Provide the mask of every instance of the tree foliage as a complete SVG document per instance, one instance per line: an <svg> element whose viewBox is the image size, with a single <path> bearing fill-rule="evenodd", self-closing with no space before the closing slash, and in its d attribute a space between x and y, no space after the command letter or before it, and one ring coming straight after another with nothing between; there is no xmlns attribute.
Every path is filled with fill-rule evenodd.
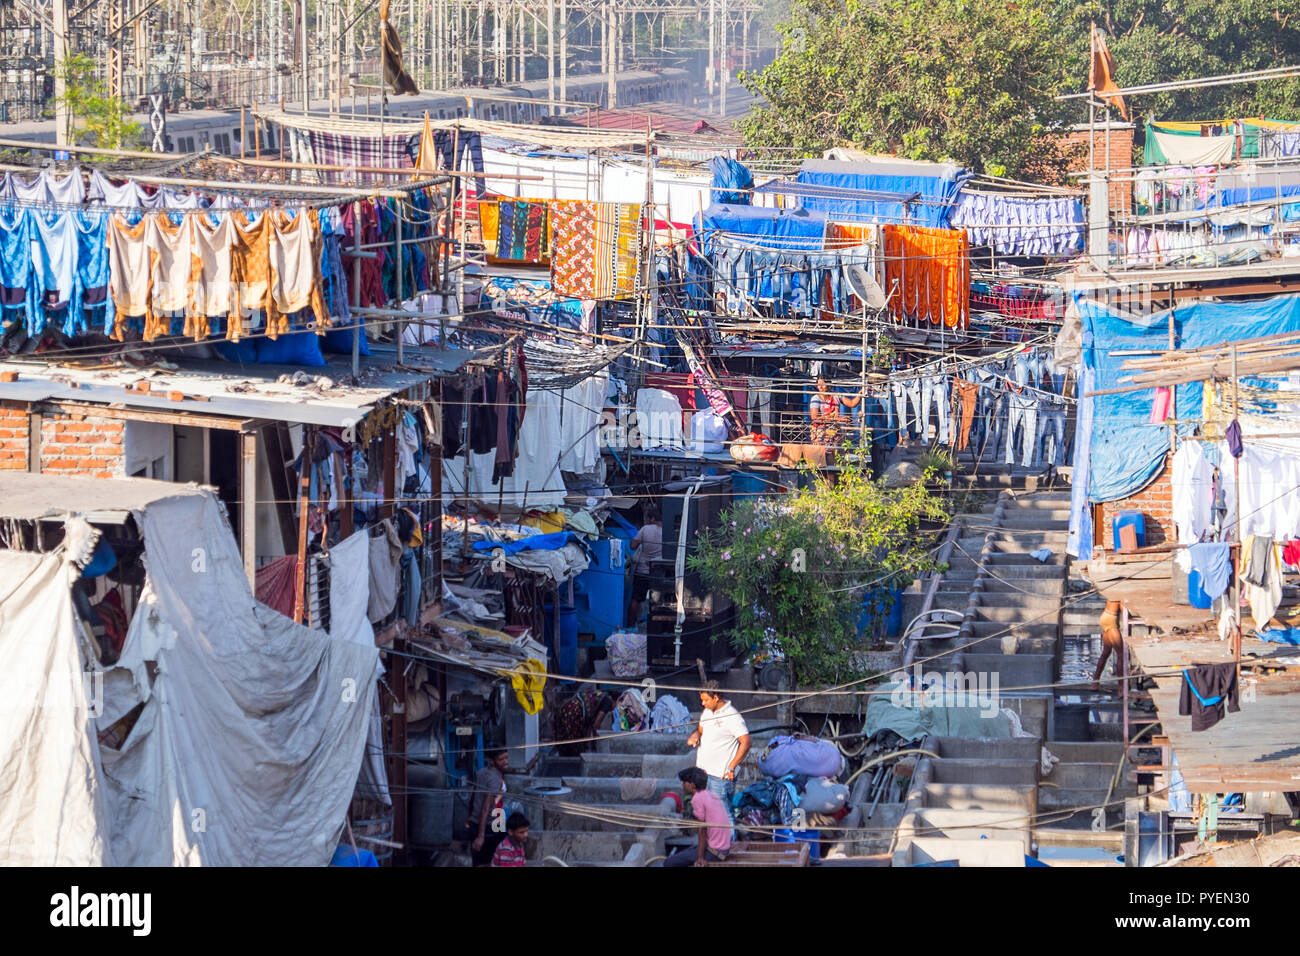
<svg viewBox="0 0 1300 956"><path fill-rule="evenodd" d="M1048 129L1062 120L1070 107L1053 99L1066 85L1055 25L1043 3L1008 4L999 0L794 0L779 56L768 69L741 77L748 89L768 101L743 121L743 130L752 145L791 147L808 156L832 146L853 146L915 159L957 162L973 170L1016 175L1034 160L1029 155Z"/></svg>
<svg viewBox="0 0 1300 956"><path fill-rule="evenodd" d="M71 115L73 123L72 137L76 144L112 149L126 148L137 144L142 130L141 124L130 119L130 109L124 101L110 95L106 84L98 78L95 59L82 54L72 54L57 65L56 69L65 84L65 93L61 99Z"/></svg>
<svg viewBox="0 0 1300 956"><path fill-rule="evenodd" d="M836 477L815 476L810 486L776 499L751 499L738 503L724 515L721 529L703 537L689 565L737 605L737 621L731 636L734 648L742 652L773 646L791 663L800 684L833 683L853 675L853 653L859 646L858 624L865 598L878 597L878 607L888 613L890 586L901 586L931 565L926 537L917 533L922 522L946 517L945 504L922 484L888 490L850 459Z"/></svg>
<svg viewBox="0 0 1300 956"><path fill-rule="evenodd" d="M955 161L974 171L1049 178L1065 157L1059 148L1042 148L1068 125L1088 121L1086 100L1055 101L1056 95L1086 90L1092 22L1107 34L1119 84L1130 86L1284 66L1300 62L1300 3L1295 0L1177 0L1019 0L794 0L780 55L767 71L745 75L744 83L769 104L743 120L742 128L752 145L792 147L806 156L833 146L853 146L915 159ZM1300 78L1129 97L1136 118L1197 119L1259 115L1300 120Z"/></svg>
<svg viewBox="0 0 1300 956"><path fill-rule="evenodd" d="M1109 49L1116 60L1116 79L1124 87L1295 65L1300 59L1300 3L1274 0L1237 0L1231 4L1201 0L1158 3L1140 0L1057 0L1053 8L1066 54L1061 64L1075 91L1084 90L1087 78L1090 22L1107 34ZM1195 120L1258 115L1300 119L1300 80L1296 79L1229 85L1130 97L1136 117ZM1086 120L1086 106L1079 106L1082 120Z"/></svg>

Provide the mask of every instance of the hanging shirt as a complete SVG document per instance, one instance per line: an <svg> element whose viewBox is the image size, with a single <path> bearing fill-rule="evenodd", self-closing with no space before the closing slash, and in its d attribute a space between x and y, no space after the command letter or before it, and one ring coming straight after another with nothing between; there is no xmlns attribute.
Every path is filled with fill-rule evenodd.
<svg viewBox="0 0 1300 956"><path fill-rule="evenodd" d="M288 315L310 307L317 327L322 330L329 325L329 316L321 293L320 270L320 242L318 220L313 211L305 210L291 217L285 211L270 215L272 231L269 253L273 300L277 312ZM288 329L286 323L281 330Z"/></svg>
<svg viewBox="0 0 1300 956"><path fill-rule="evenodd" d="M211 331L209 317L226 316L231 312L231 248L234 226L229 215L220 216L215 224L207 214L193 217L193 249L197 262L189 321L185 333L199 339L206 337Z"/></svg>
<svg viewBox="0 0 1300 956"><path fill-rule="evenodd" d="M149 321L149 292L151 273L150 256L146 235L149 229L149 220L142 219L134 225L128 225L127 220L119 214L114 214L109 221L108 232L110 291L115 307L113 337L120 340L124 337L126 318L144 316Z"/></svg>
<svg viewBox="0 0 1300 956"><path fill-rule="evenodd" d="M1207 459L1200 442L1185 439L1174 456L1172 466L1172 519L1177 530L1179 543L1188 544L1197 542L1212 523L1212 486L1214 467Z"/></svg>
<svg viewBox="0 0 1300 956"><path fill-rule="evenodd" d="M155 321L146 323L144 335L145 342L170 334L170 324L167 313L184 313L191 307L193 286L192 277L194 252L192 227L188 216L179 225L173 224L165 214L152 214L147 217L149 228L146 232L151 252L151 311Z"/></svg>
<svg viewBox="0 0 1300 956"><path fill-rule="evenodd" d="M32 209L29 213L33 228L31 234L32 280L30 287L29 304L32 331L38 334L45 324L46 307L67 308L63 331L67 334L74 332L79 321L85 322L81 312L81 298L77 272L78 252L78 222L76 212L52 213Z"/></svg>
<svg viewBox="0 0 1300 956"><path fill-rule="evenodd" d="M1202 664L1184 669L1180 694L1179 715L1191 716L1191 730L1203 731L1217 724L1225 716L1225 703L1227 712L1239 712L1237 665L1233 662L1213 664Z"/></svg>
<svg viewBox="0 0 1300 956"><path fill-rule="evenodd" d="M253 328L252 313L260 311L265 315L268 334L274 337L284 328L274 307L271 291L272 285L270 254L270 241L273 229L270 211L262 213L255 222L250 222L248 214L238 211L231 213L234 228L230 250L232 299L227 338L235 341Z"/></svg>

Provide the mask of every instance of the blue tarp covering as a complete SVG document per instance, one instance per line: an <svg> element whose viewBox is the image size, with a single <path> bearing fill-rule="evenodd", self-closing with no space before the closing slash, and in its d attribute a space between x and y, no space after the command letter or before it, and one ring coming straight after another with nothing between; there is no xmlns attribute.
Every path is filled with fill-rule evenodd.
<svg viewBox="0 0 1300 956"><path fill-rule="evenodd" d="M587 544L573 532L564 531L530 536L513 541L506 542L478 541L473 544L473 549L489 551L501 548L507 556L528 550L558 550L573 542L588 551Z"/></svg>
<svg viewBox="0 0 1300 956"><path fill-rule="evenodd" d="M711 234L725 232L744 241L776 249L793 250L821 250L823 243L826 216L804 209L785 210L770 208L721 204L712 204L695 217L695 230L704 237L704 252L711 252Z"/></svg>
<svg viewBox="0 0 1300 956"><path fill-rule="evenodd" d="M1166 426L1148 423L1155 390L1146 390L1080 399L1090 403L1093 425L1089 441L1076 441L1076 475L1081 474L1082 455L1088 455L1088 500L1096 502L1124 499L1148 484L1159 471L1170 446ZM1189 349L1300 330L1300 296L1292 295L1245 302L1201 302L1172 311L1177 348ZM1140 317L1118 313L1076 294L1083 330L1083 362L1095 372L1094 387L1099 390L1121 387L1122 365L1126 357L1110 353L1127 350L1167 350L1169 338L1169 311ZM1176 387L1176 409L1179 420L1199 417L1203 389L1199 382ZM1081 406L1081 418L1088 411Z"/></svg>
<svg viewBox="0 0 1300 956"><path fill-rule="evenodd" d="M751 205L751 196L749 192L754 188L753 178L747 167L730 157L714 156L708 163L712 176L711 202L716 203L740 205Z"/></svg>
<svg viewBox="0 0 1300 956"><path fill-rule="evenodd" d="M970 176L963 170L952 165L904 162L842 162L810 159L803 163L797 177L798 184L820 187L816 195L803 196L800 203L804 208L823 213L830 219L902 223L947 229L951 211L961 185ZM916 197L913 203L904 202L908 197Z"/></svg>

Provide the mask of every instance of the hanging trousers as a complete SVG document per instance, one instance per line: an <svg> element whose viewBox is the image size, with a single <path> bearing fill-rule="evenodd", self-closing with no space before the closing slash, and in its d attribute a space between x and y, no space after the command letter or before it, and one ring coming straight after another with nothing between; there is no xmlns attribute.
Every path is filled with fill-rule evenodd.
<svg viewBox="0 0 1300 956"><path fill-rule="evenodd" d="M957 411L959 417L955 447L959 450L967 450L973 421L979 400L980 389L977 384L961 380L954 380L954 399L958 406Z"/></svg>
<svg viewBox="0 0 1300 956"><path fill-rule="evenodd" d="M1039 425L1039 429L1042 445L1042 458L1054 466L1063 465L1065 452L1066 410L1062 405L1049 401L1042 403ZM1050 453L1047 447L1050 439Z"/></svg>
<svg viewBox="0 0 1300 956"><path fill-rule="evenodd" d="M897 381L891 384L891 388L896 406L897 412L897 422L900 441L909 437L909 427L918 420L921 410L921 392L919 380L913 379L904 381ZM909 418L908 411L908 403L910 399L913 415Z"/></svg>
<svg viewBox="0 0 1300 956"><path fill-rule="evenodd" d="M1008 407L1006 429L1005 464L1015 464L1014 448L1017 426L1021 429L1022 465L1028 467L1034 462L1034 441L1037 436L1038 410L1038 400L1026 392L1013 392L1006 393Z"/></svg>
<svg viewBox="0 0 1300 956"><path fill-rule="evenodd" d="M949 442L949 400L947 376L930 376L921 380L921 410L920 414L922 443L928 443L928 438L931 406L934 404L938 421L936 433L936 442L941 444Z"/></svg>

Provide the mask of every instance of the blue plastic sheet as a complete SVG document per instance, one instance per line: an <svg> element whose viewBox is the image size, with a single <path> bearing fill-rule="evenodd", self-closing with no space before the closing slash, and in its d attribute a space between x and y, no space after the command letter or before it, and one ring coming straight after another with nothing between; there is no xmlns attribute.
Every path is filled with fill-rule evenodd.
<svg viewBox="0 0 1300 956"><path fill-rule="evenodd" d="M707 162L712 175L711 202L716 203L740 205L751 205L750 191L754 188L753 177L747 167L735 160L725 156L715 156Z"/></svg>
<svg viewBox="0 0 1300 956"><path fill-rule="evenodd" d="M1076 476L1086 449L1088 465L1088 501L1101 502L1125 498L1144 487L1158 474L1170 446L1166 426L1149 423L1154 389L1095 397L1090 400L1093 424L1088 442L1076 442ZM1300 330L1300 296L1290 295L1246 302L1202 302L1172 310L1176 348L1189 349ZM1126 357L1114 352L1168 349L1170 311L1141 316L1118 312L1076 293L1076 303L1083 323L1083 362L1095 372L1094 388L1101 390L1122 387L1119 377L1130 374L1121 368ZM1203 393L1200 382L1176 387L1176 414L1181 421L1198 417Z"/></svg>
<svg viewBox="0 0 1300 956"><path fill-rule="evenodd" d="M703 236L706 254L711 251L711 238L718 233L726 233L750 243L775 249L815 251L822 249L826 218L823 214L805 209L779 209L714 203L697 215L694 223L696 232Z"/></svg>
<svg viewBox="0 0 1300 956"><path fill-rule="evenodd" d="M576 543L586 549L585 543L573 532L555 532L536 535L508 542L479 541L474 543L473 548L477 550L491 551L500 548L509 556L527 550L558 550L570 543Z"/></svg>
<svg viewBox="0 0 1300 956"><path fill-rule="evenodd" d="M1261 640L1267 642L1290 645L1300 645L1300 628L1292 627L1290 628L1272 628L1257 632L1257 637Z"/></svg>
<svg viewBox="0 0 1300 956"><path fill-rule="evenodd" d="M963 170L951 165L910 163L843 162L807 159L802 165L797 177L797 183L821 188L800 197L803 208L823 213L830 219L908 224L946 229L960 186L970 176Z"/></svg>

